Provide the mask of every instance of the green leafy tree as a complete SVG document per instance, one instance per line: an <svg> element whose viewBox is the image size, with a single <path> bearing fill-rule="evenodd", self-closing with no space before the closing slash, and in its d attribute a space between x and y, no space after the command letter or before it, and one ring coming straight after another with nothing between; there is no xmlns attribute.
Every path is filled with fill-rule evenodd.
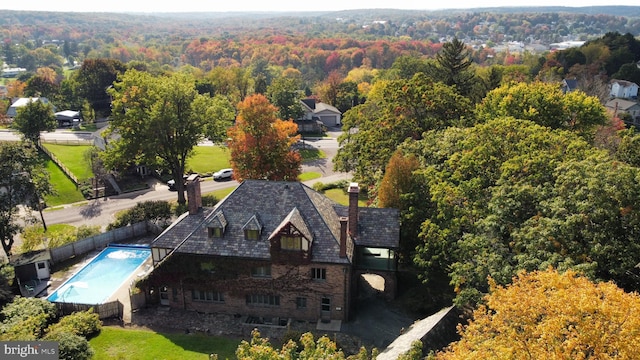
<svg viewBox="0 0 640 360"><path fill-rule="evenodd" d="M429 132L423 140L405 145L404 152L416 154L424 166L413 173L420 178L422 190L407 194L413 196L411 211L404 216L414 219L405 225L418 228L420 243L413 261L424 270L423 276L427 281L435 274L448 274L457 294L457 304L476 303L489 288L486 280L489 275L499 284L507 284L518 271L544 269L551 266L561 269L575 268L596 279L613 280L625 289L634 290L637 285L633 271L640 249L633 239L640 230L639 212L634 205L634 197L640 190L636 180L640 174L639 169L611 159L608 152L594 148L574 133L542 127L527 121L511 119L499 119L467 129L450 128L442 132Z"/></svg>
<svg viewBox="0 0 640 360"><path fill-rule="evenodd" d="M207 122L204 132L206 137L213 142L221 142L226 140L226 130L232 125L235 120L235 109L232 103L224 96L217 95L212 98L212 104L211 115L216 121Z"/></svg>
<svg viewBox="0 0 640 360"><path fill-rule="evenodd" d="M175 179L183 179L186 161L199 141L204 138L206 128L210 130L221 128L213 124L224 120L214 117L216 107L213 99L207 95L198 94L195 88L195 81L190 75L178 74L157 77L147 73L129 70L121 78L110 92L113 98L113 110L111 118L110 131L119 135L107 148L103 159L107 168L120 168L133 164L157 165L168 167ZM179 204L186 204L183 181L176 181ZM213 133L206 134L212 137L217 134Z"/></svg>
<svg viewBox="0 0 640 360"><path fill-rule="evenodd" d="M425 131L443 128L454 125L464 125L471 121L471 102L457 93L454 88L433 81L423 74L419 74L408 80L379 81L373 87L366 102L347 111L343 118L343 133L338 139L340 147L334 161L336 169L345 172L354 172L354 180L372 186L379 181L389 160L399 145L407 139L420 139Z"/></svg>
<svg viewBox="0 0 640 360"><path fill-rule="evenodd" d="M604 108L596 97L588 96L579 90L563 94L558 84L537 82L535 83L528 83L506 84L489 92L482 102L476 108L476 115L479 120L488 121L496 118L509 116L519 119L530 120L540 125L556 129L566 129L578 132L587 138L591 137L597 126L605 125L607 121L606 113Z"/></svg>
<svg viewBox="0 0 640 360"><path fill-rule="evenodd" d="M274 79L267 89L267 96L271 103L278 108L278 117L284 120L295 120L300 118L304 115L304 111L300 102L301 96L300 85L298 79L287 77L280 77L275 79Z"/></svg>
<svg viewBox="0 0 640 360"><path fill-rule="evenodd" d="M14 243L14 235L20 231L21 227L18 221L18 205L24 204L33 209L40 209L40 199L46 195L52 193L52 189L47 173L35 147L32 143L8 142L0 142L0 189L4 189L0 193L0 239L5 253L11 256L11 250Z"/></svg>
<svg viewBox="0 0 640 360"><path fill-rule="evenodd" d="M491 280L491 292L485 299L485 303L474 311L473 319L468 325L459 327L461 340L452 344L444 351L436 354L435 358L441 360L472 359L633 359L637 357L637 344L640 340L638 318L630 315L640 311L640 297L635 293L627 293L612 283L594 283L573 271L561 272L549 270L518 274L511 285L504 287Z"/></svg>
<svg viewBox="0 0 640 360"><path fill-rule="evenodd" d="M23 138L30 141L35 144L39 142L41 131L53 131L57 126L57 122L54 115L53 108L49 103L44 104L39 98L38 100L28 102L25 106L18 108L16 116L14 120L14 127L22 134Z"/></svg>
<svg viewBox="0 0 640 360"><path fill-rule="evenodd" d="M291 146L297 141L297 126L291 121L284 121L277 117L278 110L269 101L264 95L258 94L248 97L238 105L238 114L236 124L227 131L230 139L229 146L235 180L252 179L280 180L297 181L300 172L301 156L297 151L292 150Z"/></svg>
<svg viewBox="0 0 640 360"><path fill-rule="evenodd" d="M126 66L120 61L113 59L97 58L99 59L85 59L77 73L76 81L78 93L90 103L92 108L99 114L103 116L109 113L111 104L110 97L107 91L111 87L118 76L126 71Z"/></svg>

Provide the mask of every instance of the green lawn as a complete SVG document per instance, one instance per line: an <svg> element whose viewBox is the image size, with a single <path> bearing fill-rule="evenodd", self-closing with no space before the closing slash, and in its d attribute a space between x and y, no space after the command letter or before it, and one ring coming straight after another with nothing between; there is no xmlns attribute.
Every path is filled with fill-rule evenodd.
<svg viewBox="0 0 640 360"><path fill-rule="evenodd" d="M89 145L61 145L57 144L43 143L43 146L53 153L80 181L94 177L89 163L85 157L85 152L93 146Z"/></svg>
<svg viewBox="0 0 640 360"><path fill-rule="evenodd" d="M66 176L54 162L48 158L46 170L50 175L50 182L53 186L56 193L55 195L45 197L46 206L54 206L86 200L81 193L76 187L74 183Z"/></svg>
<svg viewBox="0 0 640 360"><path fill-rule="evenodd" d="M324 195L336 202L343 205L347 206L349 198L347 193L342 189L329 189L324 192ZM362 191L359 195L358 206L363 207L367 207L368 198Z"/></svg>
<svg viewBox="0 0 640 360"><path fill-rule="evenodd" d="M194 359L208 360L211 353L218 354L218 360L235 359L235 351L239 344L239 340L231 340L219 337L195 334L169 333L156 333L151 331L124 329L113 327L103 327L99 335L89 341L95 352L93 359L97 360L130 359L144 360L159 359L183 359L187 360Z"/></svg>
<svg viewBox="0 0 640 360"><path fill-rule="evenodd" d="M322 177L322 176L320 173L316 172L306 172L301 174L300 174L298 178L301 181L306 181Z"/></svg>
<svg viewBox="0 0 640 360"><path fill-rule="evenodd" d="M327 157L325 153L321 150L315 148L311 148L309 149L305 148L305 149L300 150L300 152L303 162L318 159L323 159Z"/></svg>
<svg viewBox="0 0 640 360"><path fill-rule="evenodd" d="M202 175L211 174L223 168L230 168L230 152L226 147L216 146L196 146L194 149L194 155L187 160L186 168L187 172L191 171Z"/></svg>

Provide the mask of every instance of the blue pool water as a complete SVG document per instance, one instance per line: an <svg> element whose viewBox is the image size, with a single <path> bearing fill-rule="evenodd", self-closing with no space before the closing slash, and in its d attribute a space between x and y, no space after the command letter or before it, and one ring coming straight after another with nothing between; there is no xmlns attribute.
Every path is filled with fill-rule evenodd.
<svg viewBox="0 0 640 360"><path fill-rule="evenodd" d="M117 245L110 245L94 258L77 273L60 286L57 290L47 297L48 301L55 302L91 304L103 304L150 256L151 252L149 247L145 246Z"/></svg>

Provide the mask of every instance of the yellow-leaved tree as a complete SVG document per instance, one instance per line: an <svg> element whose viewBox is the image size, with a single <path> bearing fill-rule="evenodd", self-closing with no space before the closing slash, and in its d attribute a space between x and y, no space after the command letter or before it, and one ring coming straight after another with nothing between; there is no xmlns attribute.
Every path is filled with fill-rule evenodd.
<svg viewBox="0 0 640 360"><path fill-rule="evenodd" d="M550 270L519 274L509 286L503 287L490 280L491 292L485 299L485 303L475 310L473 320L466 326L458 328L462 339L451 345L446 351L436 354L438 359L637 359L640 342L640 296L636 293L627 293L612 283L595 283L571 270L563 273Z"/></svg>

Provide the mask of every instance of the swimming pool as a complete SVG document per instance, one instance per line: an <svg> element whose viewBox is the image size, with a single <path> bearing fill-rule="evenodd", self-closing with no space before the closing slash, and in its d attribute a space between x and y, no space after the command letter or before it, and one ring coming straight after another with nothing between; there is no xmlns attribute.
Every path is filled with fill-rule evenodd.
<svg viewBox="0 0 640 360"><path fill-rule="evenodd" d="M103 304L134 272L141 265L150 257L151 252L149 246L121 245L109 245L78 272L60 286L57 290L47 297L50 302L89 304Z"/></svg>

